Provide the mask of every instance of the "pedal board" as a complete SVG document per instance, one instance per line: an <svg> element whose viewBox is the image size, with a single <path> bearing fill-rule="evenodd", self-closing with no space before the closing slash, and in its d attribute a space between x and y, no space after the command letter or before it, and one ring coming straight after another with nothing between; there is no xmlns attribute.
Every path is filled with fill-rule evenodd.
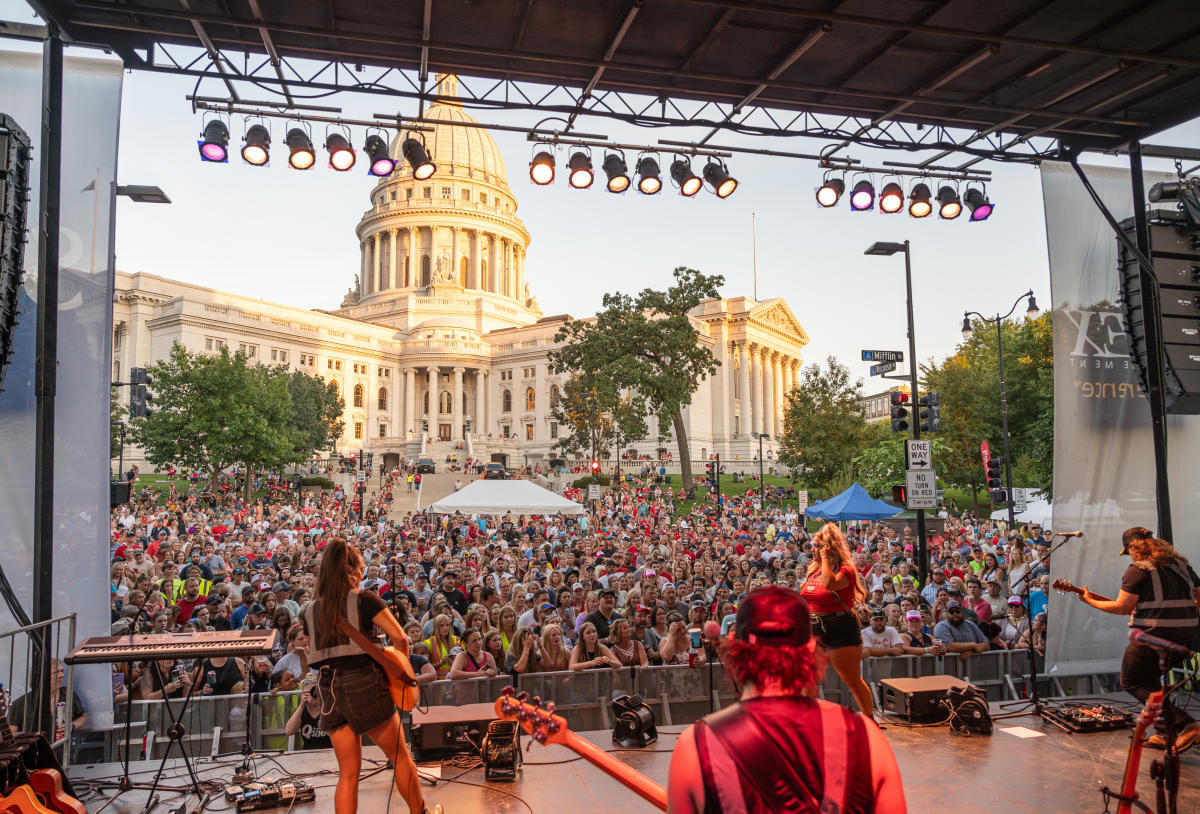
<svg viewBox="0 0 1200 814"><path fill-rule="evenodd" d="M301 780L274 781L268 777L243 785L232 785L225 788L225 799L235 803L237 812L253 811L284 806L289 807L297 803L310 802L315 801L315 789Z"/></svg>
<svg viewBox="0 0 1200 814"><path fill-rule="evenodd" d="M1045 707L1042 712L1042 718L1072 733L1100 732L1132 728L1136 716L1108 704L1089 704L1073 702Z"/></svg>

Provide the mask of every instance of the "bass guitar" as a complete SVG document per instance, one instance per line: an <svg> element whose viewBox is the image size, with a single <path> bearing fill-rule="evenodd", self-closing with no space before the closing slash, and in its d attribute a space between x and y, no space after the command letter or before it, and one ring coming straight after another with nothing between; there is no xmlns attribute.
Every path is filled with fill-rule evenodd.
<svg viewBox="0 0 1200 814"><path fill-rule="evenodd" d="M7 812L11 806L26 814L87 814L86 807L76 799L66 794L63 789L63 777L57 769L38 769L29 773L20 755L24 747L16 741L7 719L8 691L0 687L0 742L5 750L18 755L15 760L25 784L14 788L7 796L0 800L0 812ZM36 808L30 808L30 795L37 804Z"/></svg>
<svg viewBox="0 0 1200 814"><path fill-rule="evenodd" d="M496 714L503 720L517 722L528 735L541 744L557 744L567 747L663 811L667 810L667 792L665 788L623 763L599 747L571 732L566 721L562 716L555 714L553 701L544 705L536 697L533 704L527 701L528 695L524 692L514 695L512 687L506 687L503 694L495 703Z"/></svg>
<svg viewBox="0 0 1200 814"><path fill-rule="evenodd" d="M1053 589L1063 592L1070 592L1082 596L1084 592L1084 588L1077 587L1069 581L1064 579L1055 579L1052 584ZM1102 601L1112 601L1108 598L1094 592L1090 592L1093 597Z"/></svg>
<svg viewBox="0 0 1200 814"><path fill-rule="evenodd" d="M1156 691L1149 696L1137 720L1128 753L1120 794L1115 795L1106 787L1102 790L1106 799L1111 796L1117 796L1118 800L1117 814L1132 814L1134 804L1148 811L1145 806L1138 802L1136 787L1145 730L1153 723L1160 713L1163 695L1162 691Z"/></svg>

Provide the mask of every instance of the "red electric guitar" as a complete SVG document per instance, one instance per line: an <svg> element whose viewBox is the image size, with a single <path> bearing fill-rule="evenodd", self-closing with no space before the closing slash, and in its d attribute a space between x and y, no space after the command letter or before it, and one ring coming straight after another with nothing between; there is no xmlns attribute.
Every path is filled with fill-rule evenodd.
<svg viewBox="0 0 1200 814"><path fill-rule="evenodd" d="M496 714L503 720L517 721L525 732L540 744L557 744L569 748L620 782L663 811L668 807L666 789L618 760L609 753L570 731L566 719L554 713L554 702L549 702L544 706L531 704L513 695L511 688L506 688L505 693L495 703Z"/></svg>
<svg viewBox="0 0 1200 814"><path fill-rule="evenodd" d="M21 814L88 814L84 805L63 791L63 777L57 769L39 769L29 774L18 757L16 761L25 780L25 784L13 788L8 794L0 799L0 814L15 811ZM0 688L0 742L6 750L19 753L22 748L13 735L6 716L8 700L8 691Z"/></svg>
<svg viewBox="0 0 1200 814"><path fill-rule="evenodd" d="M1117 810L1118 814L1132 814L1133 804L1137 800L1136 785L1139 770L1144 734L1147 727L1153 723L1160 713L1163 695L1162 691L1156 691L1149 696L1145 705L1137 720L1129 749Z"/></svg>

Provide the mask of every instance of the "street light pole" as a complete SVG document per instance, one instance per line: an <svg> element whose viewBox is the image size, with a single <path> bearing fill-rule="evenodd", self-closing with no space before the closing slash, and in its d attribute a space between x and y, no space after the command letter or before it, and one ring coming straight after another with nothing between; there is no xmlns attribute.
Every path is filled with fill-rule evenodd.
<svg viewBox="0 0 1200 814"><path fill-rule="evenodd" d="M766 510L765 483L763 441L764 433L758 433L759 449L760 477L760 502L762 510Z"/></svg>

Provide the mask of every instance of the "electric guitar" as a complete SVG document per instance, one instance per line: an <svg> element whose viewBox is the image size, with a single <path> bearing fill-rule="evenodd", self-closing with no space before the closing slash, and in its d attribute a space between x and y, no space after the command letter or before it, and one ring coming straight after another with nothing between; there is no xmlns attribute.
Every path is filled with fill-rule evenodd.
<svg viewBox="0 0 1200 814"><path fill-rule="evenodd" d="M62 774L56 769L38 769L31 773L27 771L19 756L23 749L14 737L6 716L8 700L8 691L0 687L0 741L5 749L18 755L15 762L26 783L13 788L8 795L0 799L0 814L13 810L25 814L88 814L84 805L63 791Z"/></svg>
<svg viewBox="0 0 1200 814"><path fill-rule="evenodd" d="M394 646L380 647L359 631L346 620L342 620L340 630L354 641L373 659L378 663L385 673L394 705L403 711L411 711L416 705L419 699L419 687L410 661L407 656Z"/></svg>
<svg viewBox="0 0 1200 814"><path fill-rule="evenodd" d="M1073 585L1070 581L1063 579L1055 579L1052 584L1053 589L1063 592L1070 592L1082 596L1085 589ZM1093 597L1101 601L1113 601L1108 598L1094 592L1090 592Z"/></svg>
<svg viewBox="0 0 1200 814"><path fill-rule="evenodd" d="M514 695L512 687L506 687L503 694L495 703L496 714L503 720L518 722L522 729L540 744L557 744L567 747L663 811L668 807L666 789L620 761L604 750L571 732L565 719L554 712L555 707L552 701L544 705L536 697L533 703L526 702L528 695L524 692Z"/></svg>
<svg viewBox="0 0 1200 814"><path fill-rule="evenodd" d="M1145 730L1159 715L1163 695L1162 691L1156 691L1149 696L1145 705L1137 720L1128 753L1117 810L1118 814L1132 814L1132 807L1137 798L1136 787Z"/></svg>

